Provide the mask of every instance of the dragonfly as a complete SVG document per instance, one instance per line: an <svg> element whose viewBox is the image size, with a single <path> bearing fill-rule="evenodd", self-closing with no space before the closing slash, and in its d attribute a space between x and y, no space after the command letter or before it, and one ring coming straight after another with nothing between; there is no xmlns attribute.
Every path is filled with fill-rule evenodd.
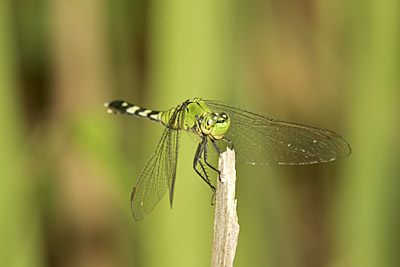
<svg viewBox="0 0 400 267"><path fill-rule="evenodd" d="M178 105L165 111L156 111L137 106L122 100L117 100L104 104L109 113L131 115L151 120L160 123L165 127L160 140L153 154L141 173L131 195L131 210L135 220L140 221L149 215L168 190L171 209L172 205L176 178L177 161L180 142L181 132L186 131L198 138L199 142L193 161L193 168L196 172L210 187L215 194L215 189L207 172L207 166L218 173L218 169L209 162L208 154L210 145L219 155L227 146L235 150L237 162L255 165L268 165L272 164L287 165L300 165L313 164L332 161L338 158L343 158L351 155L351 148L348 142L340 135L332 131L300 123L279 119L263 113L249 110L236 105L212 100L205 100L196 97L185 101Z"/></svg>

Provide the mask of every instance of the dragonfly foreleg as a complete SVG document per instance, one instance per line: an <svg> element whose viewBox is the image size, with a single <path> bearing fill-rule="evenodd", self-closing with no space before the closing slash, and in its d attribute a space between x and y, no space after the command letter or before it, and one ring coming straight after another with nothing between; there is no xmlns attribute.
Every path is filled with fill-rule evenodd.
<svg viewBox="0 0 400 267"><path fill-rule="evenodd" d="M201 161L201 156L203 152L204 148L204 138L201 143L198 146L195 155L193 163L193 168L200 177L209 185L213 192L215 192L216 189L215 188L211 183L210 179L209 179L206 171L202 162ZM203 175L197 168L197 164L199 164L203 172Z"/></svg>
<svg viewBox="0 0 400 267"><path fill-rule="evenodd" d="M212 139L210 139L213 145L219 156L220 156L221 152L220 148L218 146L214 140Z"/></svg>
<svg viewBox="0 0 400 267"><path fill-rule="evenodd" d="M207 154L208 150L207 143L208 145L207 141L207 137L205 137L204 140L204 160L205 162L208 166L219 174L220 173L218 169L211 165L208 161ZM221 152L220 151L219 147L215 144L214 140L210 139L218 153L219 156Z"/></svg>
<svg viewBox="0 0 400 267"><path fill-rule="evenodd" d="M231 147L231 151L232 150L234 149L234 145L232 141L225 137L224 137L221 139L229 143L230 143Z"/></svg>

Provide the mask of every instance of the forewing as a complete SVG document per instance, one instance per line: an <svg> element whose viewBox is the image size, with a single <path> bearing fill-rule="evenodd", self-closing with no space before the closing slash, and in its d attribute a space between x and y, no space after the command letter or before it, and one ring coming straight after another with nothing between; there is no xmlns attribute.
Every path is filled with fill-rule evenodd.
<svg viewBox="0 0 400 267"><path fill-rule="evenodd" d="M144 219L154 208L163 196L168 188L170 193L170 204L172 205L175 179L180 135L180 130L174 129L167 126L164 131L156 149L151 158L142 172L137 183L133 189L131 197L131 207L134 218L137 221ZM176 111L170 120L169 124L172 124L177 118L179 123L183 120L182 115L184 113Z"/></svg>
<svg viewBox="0 0 400 267"><path fill-rule="evenodd" d="M219 112L226 112L230 118L231 124L229 129L225 137L232 141L236 152L238 162L242 162L250 164L286 164L293 165L310 164L331 161L335 159L348 156L351 152L350 146L343 137L329 130L321 129L311 126L299 123L282 120L262 113L250 111L238 106L216 101L208 101L207 99L206 103L212 111Z"/></svg>

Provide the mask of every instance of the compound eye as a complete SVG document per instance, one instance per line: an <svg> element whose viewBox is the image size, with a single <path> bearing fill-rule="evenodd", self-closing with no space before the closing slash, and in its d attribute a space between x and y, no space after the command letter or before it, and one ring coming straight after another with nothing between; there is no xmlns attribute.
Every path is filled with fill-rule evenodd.
<svg viewBox="0 0 400 267"><path fill-rule="evenodd" d="M226 113L221 113L220 112L219 117L217 121L217 123L223 123L228 120L228 117Z"/></svg>
<svg viewBox="0 0 400 267"><path fill-rule="evenodd" d="M215 123L217 118L216 118L215 114L209 113L211 114L208 114L205 118L205 126L210 127L212 127Z"/></svg>

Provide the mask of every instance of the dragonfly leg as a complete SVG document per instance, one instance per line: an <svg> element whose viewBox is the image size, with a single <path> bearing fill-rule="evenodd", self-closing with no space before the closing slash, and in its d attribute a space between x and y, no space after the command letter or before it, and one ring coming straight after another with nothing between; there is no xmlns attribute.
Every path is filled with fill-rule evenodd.
<svg viewBox="0 0 400 267"><path fill-rule="evenodd" d="M212 207L215 203L216 191L213 191L212 197L211 198L210 205L212 205Z"/></svg>
<svg viewBox="0 0 400 267"><path fill-rule="evenodd" d="M212 165L208 163L207 156L207 142L205 143L204 154L204 160L208 166L214 170L218 173L218 177L219 181L221 181L220 176L220 171L216 168L212 166ZM219 155L221 154L220 148L217 145L214 140L210 139L214 147ZM213 204L213 199L215 196L215 194L212 198L211 204L212 202Z"/></svg>
<svg viewBox="0 0 400 267"><path fill-rule="evenodd" d="M213 192L215 192L216 189L215 188L211 183L210 179L209 179L206 171L202 162L201 161L201 156L203 152L204 148L204 142L202 139L202 141L198 146L195 155L193 163L193 168L200 177L209 185ZM197 164L199 164L203 172L203 175L197 168Z"/></svg>
<svg viewBox="0 0 400 267"><path fill-rule="evenodd" d="M207 140L207 136L204 140L204 160L205 162L208 166L219 174L220 173L218 169L211 165L208 161L207 154L208 150L207 143L208 145ZM220 152L221 153L219 148L212 139L210 139L217 151L220 156Z"/></svg>
<svg viewBox="0 0 400 267"><path fill-rule="evenodd" d="M220 149L217 145L213 139L210 139L214 147L218 154L219 156L221 154L221 150Z"/></svg>
<svg viewBox="0 0 400 267"><path fill-rule="evenodd" d="M232 150L234 149L234 145L232 141L225 137L224 136L222 140L226 141L226 142L230 143L231 147L231 151Z"/></svg>

